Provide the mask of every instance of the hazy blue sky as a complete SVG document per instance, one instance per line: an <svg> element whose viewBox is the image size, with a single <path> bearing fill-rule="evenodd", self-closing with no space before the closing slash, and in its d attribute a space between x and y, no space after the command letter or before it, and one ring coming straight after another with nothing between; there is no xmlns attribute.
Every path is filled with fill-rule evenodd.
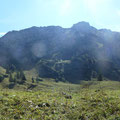
<svg viewBox="0 0 120 120"><path fill-rule="evenodd" d="M12 30L18 30L26 28L33 26L39 26L58 25L64 27L70 27L75 23L82 21L86 21L90 23L93 26L99 29L100 28L106 28L111 29L116 31L120 31L120 0L0 0L0 35Z"/></svg>

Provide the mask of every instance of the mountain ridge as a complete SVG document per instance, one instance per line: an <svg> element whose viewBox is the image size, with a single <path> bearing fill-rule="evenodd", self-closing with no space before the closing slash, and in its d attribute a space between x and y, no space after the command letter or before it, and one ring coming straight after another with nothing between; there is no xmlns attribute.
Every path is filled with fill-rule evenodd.
<svg viewBox="0 0 120 120"><path fill-rule="evenodd" d="M98 74L102 74L106 79L119 80L120 76L120 62L119 64L120 57L119 53L120 51L119 47L120 43L120 32L112 32L111 30L101 29L99 30L91 26L86 22L80 22L75 24L70 28L63 28L59 26L37 27L33 27L18 31L9 32L0 39L0 49L1 53L0 58L0 65L6 68L9 66L14 65L18 69L29 70L33 68L37 69L39 77L44 78L53 78L59 81L67 81L76 83L82 80L90 80L93 78L97 78Z"/></svg>
<svg viewBox="0 0 120 120"><path fill-rule="evenodd" d="M35 28L43 28L52 27L56 27L65 29L69 29L73 27L75 26L73 25L83 24L81 23L86 24L89 26L90 26L99 31L107 31L111 32L120 33L119 31L114 31L110 29L104 28L98 29L90 25L89 22L81 21L83 22L79 22L75 24L74 23L71 27L65 28L67 27L62 27L58 25L54 26L56 25L43 26L39 26L41 27L34 26L27 28L26 28L19 30L13 30L6 33L5 35L4 35L0 37L4 37L6 34L11 33L14 32L19 32L30 29Z"/></svg>

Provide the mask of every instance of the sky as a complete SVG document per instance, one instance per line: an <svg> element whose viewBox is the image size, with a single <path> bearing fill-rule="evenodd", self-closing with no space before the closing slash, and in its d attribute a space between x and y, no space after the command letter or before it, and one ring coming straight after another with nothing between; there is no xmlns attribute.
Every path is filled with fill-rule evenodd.
<svg viewBox="0 0 120 120"><path fill-rule="evenodd" d="M85 21L90 23L90 25L95 27L98 29L105 28L110 29L114 31L119 31L120 33L120 0L0 0L0 36L1 36L8 32L8 31L25 29L34 26L47 26L51 25L60 26L67 28L71 27L72 25L81 21Z"/></svg>

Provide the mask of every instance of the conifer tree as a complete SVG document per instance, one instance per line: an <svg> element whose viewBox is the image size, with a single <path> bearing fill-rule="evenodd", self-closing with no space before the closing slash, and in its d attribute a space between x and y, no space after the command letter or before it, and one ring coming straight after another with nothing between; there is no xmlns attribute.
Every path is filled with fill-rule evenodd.
<svg viewBox="0 0 120 120"><path fill-rule="evenodd" d="M10 72L9 81L10 82L14 82L13 78L11 73Z"/></svg>
<svg viewBox="0 0 120 120"><path fill-rule="evenodd" d="M103 81L103 77L102 74L99 74L97 78L98 81Z"/></svg>
<svg viewBox="0 0 120 120"><path fill-rule="evenodd" d="M6 70L6 74L7 74L11 73L9 71L9 67L7 67Z"/></svg>
<svg viewBox="0 0 120 120"><path fill-rule="evenodd" d="M34 83L34 78L32 76L32 83Z"/></svg>
<svg viewBox="0 0 120 120"><path fill-rule="evenodd" d="M22 70L20 72L20 77L22 85L24 82L25 84L26 78Z"/></svg>
<svg viewBox="0 0 120 120"><path fill-rule="evenodd" d="M18 79L20 79L20 74L17 70L16 77Z"/></svg>

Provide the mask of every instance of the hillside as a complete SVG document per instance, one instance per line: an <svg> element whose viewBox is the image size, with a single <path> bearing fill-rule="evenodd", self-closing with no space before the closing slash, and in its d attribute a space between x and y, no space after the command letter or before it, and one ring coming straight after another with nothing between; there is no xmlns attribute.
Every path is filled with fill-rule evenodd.
<svg viewBox="0 0 120 120"><path fill-rule="evenodd" d="M70 28L63 28L58 26L38 27L33 27L26 29L18 31L12 31L7 33L7 34L0 38L0 65L6 69L8 69L13 73L21 70L30 72L32 74L30 71L34 70L33 76L31 74L30 80L32 77L39 77L42 79L53 79L57 81L67 81L73 83L78 83L82 80L90 80L97 77L100 73L105 79L116 80L120 80L120 47L119 49L120 41L120 33L111 31L106 29L97 30L97 29L91 26L86 22L80 22L75 24Z"/></svg>
<svg viewBox="0 0 120 120"><path fill-rule="evenodd" d="M3 120L71 120L119 120L120 118L120 74L120 54L119 56L120 33L111 31L106 29L98 30L85 22L81 22L76 24L75 24L70 28L63 28L58 26L38 27L34 27L18 31L13 31L9 32L4 36L0 38L0 119ZM76 83L78 84L71 84Z"/></svg>

